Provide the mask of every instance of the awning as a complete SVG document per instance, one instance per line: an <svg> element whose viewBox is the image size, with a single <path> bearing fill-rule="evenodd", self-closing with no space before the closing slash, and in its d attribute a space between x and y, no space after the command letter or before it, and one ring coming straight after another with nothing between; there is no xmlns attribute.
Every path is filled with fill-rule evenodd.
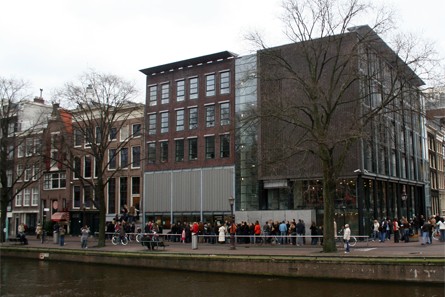
<svg viewBox="0 0 445 297"><path fill-rule="evenodd" d="M67 212L57 212L53 214L52 213L51 220L54 221L58 222L61 221L68 221L69 219L69 213Z"/></svg>

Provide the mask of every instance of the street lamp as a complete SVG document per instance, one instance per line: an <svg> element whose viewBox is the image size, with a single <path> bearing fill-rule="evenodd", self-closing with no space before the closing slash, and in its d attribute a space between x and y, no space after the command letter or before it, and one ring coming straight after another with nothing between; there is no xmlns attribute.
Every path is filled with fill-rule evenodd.
<svg viewBox="0 0 445 297"><path fill-rule="evenodd" d="M233 229L235 230L232 230L235 223L233 212L233 210L235 199L232 195L228 199L230 204L231 212L231 220L229 229L230 237L230 248L231 250L235 250L236 249L235 244L235 232L236 228Z"/></svg>

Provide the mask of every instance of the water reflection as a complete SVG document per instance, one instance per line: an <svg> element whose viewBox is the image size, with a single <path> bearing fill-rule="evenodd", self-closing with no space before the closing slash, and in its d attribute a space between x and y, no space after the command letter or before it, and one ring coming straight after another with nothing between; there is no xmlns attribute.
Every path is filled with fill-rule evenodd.
<svg viewBox="0 0 445 297"><path fill-rule="evenodd" d="M331 297L350 296L444 296L443 286L419 285L401 285L376 282L336 281L325 281L287 278L257 277L234 275L170 271L100 265L91 265L79 263L41 261L12 258L1 258L1 278L0 295L10 297L27 296L106 296L110 297L119 296L225 296L247 296L266 297L287 295L292 296L317 297L327 296Z"/></svg>

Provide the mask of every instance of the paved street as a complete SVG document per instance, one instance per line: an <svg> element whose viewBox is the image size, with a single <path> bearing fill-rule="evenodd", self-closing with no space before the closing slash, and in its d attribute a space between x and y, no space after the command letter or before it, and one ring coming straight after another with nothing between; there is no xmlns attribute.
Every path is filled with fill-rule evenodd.
<svg viewBox="0 0 445 297"><path fill-rule="evenodd" d="M135 242L131 242L126 246L119 245L117 246L112 245L110 240L107 240L106 247L98 248L96 239L90 238L88 244L90 250L97 251L115 251L136 252L186 254L223 255L241 255L252 256L256 255L299 256L324 257L332 256L351 257L445 257L445 244L436 240L430 245L421 245L420 242L406 242L395 243L392 241L387 241L383 243L377 242L358 242L356 246L351 249L351 253L345 254L343 248L339 248L337 253L324 254L320 245L315 246L307 245L298 247L293 245L271 245L237 244L235 250L231 250L229 244L218 244L198 243L198 249L192 249L191 243L177 243L166 241L167 248L156 251L149 251L139 243ZM25 246L8 243L2 244L26 248L29 247L44 247L50 249L60 248L63 249L80 249L80 237L75 237L67 236L63 247L53 243L53 238L49 236L47 241L43 244L34 237L28 236L29 245Z"/></svg>

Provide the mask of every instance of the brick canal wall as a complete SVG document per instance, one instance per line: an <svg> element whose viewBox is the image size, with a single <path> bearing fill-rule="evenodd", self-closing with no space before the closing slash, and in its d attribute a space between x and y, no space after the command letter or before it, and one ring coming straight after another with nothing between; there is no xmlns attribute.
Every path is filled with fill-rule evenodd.
<svg viewBox="0 0 445 297"><path fill-rule="evenodd" d="M134 267L177 270L251 275L274 276L326 279L369 280L438 283L445 283L445 259L440 257L418 258L355 258L351 257L345 258L324 256L320 257L270 256L195 255L156 253L114 252L87 250L67 250L21 249L6 247L0 247L0 253L2 257L17 257L33 259L44 261L68 261L101 264L130 266Z"/></svg>

